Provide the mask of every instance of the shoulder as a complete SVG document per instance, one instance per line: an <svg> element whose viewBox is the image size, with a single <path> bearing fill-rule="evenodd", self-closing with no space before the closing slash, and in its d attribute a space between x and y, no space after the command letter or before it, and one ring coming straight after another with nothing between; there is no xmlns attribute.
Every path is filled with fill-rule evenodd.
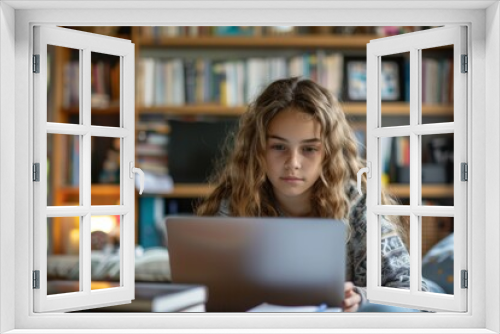
<svg viewBox="0 0 500 334"><path fill-rule="evenodd" d="M217 216L230 216L229 200L227 199L223 199L220 204Z"/></svg>

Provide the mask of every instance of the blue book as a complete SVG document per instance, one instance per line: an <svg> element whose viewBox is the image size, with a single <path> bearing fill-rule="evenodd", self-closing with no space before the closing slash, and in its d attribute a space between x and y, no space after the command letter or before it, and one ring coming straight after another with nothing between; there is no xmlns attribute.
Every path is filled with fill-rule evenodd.
<svg viewBox="0 0 500 334"><path fill-rule="evenodd" d="M164 214L164 202L163 198L155 197L143 197L139 199L139 243L144 249L148 248L162 246L161 239L156 227L156 223L157 219L161 219Z"/></svg>

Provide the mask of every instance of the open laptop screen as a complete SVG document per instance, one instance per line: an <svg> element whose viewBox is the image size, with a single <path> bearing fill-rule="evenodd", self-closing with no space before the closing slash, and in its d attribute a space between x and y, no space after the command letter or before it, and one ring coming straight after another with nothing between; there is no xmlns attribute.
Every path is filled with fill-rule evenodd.
<svg viewBox="0 0 500 334"><path fill-rule="evenodd" d="M287 306L298 305L318 305L324 303L331 307L341 307L344 295L346 234L345 226L341 221L329 219L202 217L168 217L167 222L168 246L173 283L204 284L208 289L207 311L220 312L242 312L263 303L268 303Z"/></svg>

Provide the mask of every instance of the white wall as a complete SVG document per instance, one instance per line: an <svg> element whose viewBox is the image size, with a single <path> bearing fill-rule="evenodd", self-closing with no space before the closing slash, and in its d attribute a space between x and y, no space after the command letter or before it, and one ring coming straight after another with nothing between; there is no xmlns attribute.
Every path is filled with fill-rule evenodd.
<svg viewBox="0 0 500 334"><path fill-rule="evenodd" d="M486 279L495 279L497 283L500 276L500 262L499 258L500 250L498 242L500 215L500 177L499 173L500 153L500 119L499 115L500 107L500 94L489 87L498 87L500 80L500 66L499 62L500 50L500 25L499 21L500 11L500 4L496 3L487 9L486 22L486 63L488 64L486 80L486 151L485 174L487 178L485 207L485 217L489 222L486 226L486 248L488 252L486 256ZM498 301L500 297L500 284L492 284L486 295L486 327L496 333L500 332L500 311Z"/></svg>
<svg viewBox="0 0 500 334"><path fill-rule="evenodd" d="M1 294L0 313L1 331L12 326L13 280L12 274L16 269L16 319L16 327L41 326L54 326L53 318L33 319L28 317L26 310L31 309L30 298L32 291L28 286L31 267L27 261L29 252L29 227L31 223L29 191L30 183L30 105L26 97L30 63L28 45L29 35L28 22L79 22L86 21L93 26L105 22L111 26L114 22L141 23L145 22L220 23L252 24L257 14L251 10L231 12L220 10L189 12L189 17L180 10L158 11L153 13L137 10L123 12L78 10L68 11L19 11L16 16L17 28L17 82L3 82L0 78L0 163L1 228L0 269L2 273L0 282ZM499 94L491 89L486 94L477 93L473 102L474 118L470 129L474 138L473 163L474 169L470 171L474 180L474 191L470 196L474 203L472 215L472 238L475 242L472 254L481 254L483 261L472 261L471 279L484 284L484 253L485 247L482 236L487 235L489 245L496 252L489 254L487 280L498 284L500 261L494 259L500 255L498 245L493 242L499 240L499 216L500 182L498 174L499 154L490 150L499 146ZM399 11L366 10L354 17L341 10L310 11L312 14L287 10L258 12L264 22L303 22L316 23L335 22L339 24L365 21L375 25L381 22L404 21L406 16L431 23L442 22L443 17L454 17L454 22L473 22L475 28L472 34L480 38L473 38L476 52L473 56L473 67L474 84L477 90L484 91L484 77L488 77L487 87L499 87L499 10L497 5L488 10L488 20L484 20L484 11L469 11L465 13L447 10L445 15L439 10L431 12L423 10ZM495 286L486 292L488 308L484 309L483 288L470 281L477 288L472 300L474 315L473 327L484 328L484 315L487 311L488 327L499 333L499 287ZM7 26L12 28L14 15L12 9L0 6L0 39L1 43L0 64L3 78L13 78L13 49L10 39L6 44L4 36L12 29L5 29L5 15L13 19ZM327 317L310 319L283 317L272 326L309 326L317 328L327 328L353 319L335 319L335 323ZM234 317L224 319L216 328L238 328L242 326L257 326L256 318ZM193 319L184 317L169 318L167 325L164 318L152 319L157 328L168 326L193 326ZM14 214L8 206L15 194L16 200L16 256L18 260L15 269L12 257ZM496 65L484 67L484 54L479 46L484 42L482 31L487 28L492 49L487 52L487 63ZM200 317L195 320L198 328L213 328L216 318ZM456 328L470 324L465 316L458 320L454 317L446 323ZM9 178L14 158L16 159L16 193L12 192L15 184ZM409 319L405 316L384 325L395 328ZM14 133L14 110L10 108L14 91L17 95L15 122L16 129ZM127 321L137 320L128 316L115 319L115 326ZM98 327L100 323L81 318L83 325ZM486 182L485 171L490 172L493 182ZM16 146L21 149L14 154L12 146L14 135ZM491 194L491 198L484 199L484 192ZM422 328L429 325L423 322L417 325ZM366 316L366 321L372 321L374 317ZM475 278L474 272L482 273ZM485 138L485 127L489 136ZM360 326L368 326L361 321ZM485 220L488 226L485 232Z"/></svg>
<svg viewBox="0 0 500 334"><path fill-rule="evenodd" d="M15 76L15 10L4 3L0 3L0 120L0 221L11 223L0 225L0 270L1 274L0 279L0 333L14 328L14 305L15 300L14 292L15 280L14 282L14 256L3 256L3 254L13 254L14 248L15 217L14 212L15 207L14 202L15 180L14 175L15 157L14 138L15 134L14 99L15 92L13 80Z"/></svg>

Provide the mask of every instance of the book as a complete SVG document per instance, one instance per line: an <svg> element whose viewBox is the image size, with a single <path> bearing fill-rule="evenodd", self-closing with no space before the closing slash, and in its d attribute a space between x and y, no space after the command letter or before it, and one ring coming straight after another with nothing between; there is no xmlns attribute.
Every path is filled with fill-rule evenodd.
<svg viewBox="0 0 500 334"><path fill-rule="evenodd" d="M156 222L159 217L163 217L165 210L163 199L158 197L141 197L139 201L140 212L139 217L139 244L144 248L148 248L161 246L161 242L160 237L155 226Z"/></svg>
<svg viewBox="0 0 500 334"><path fill-rule="evenodd" d="M247 311L248 312L266 312L271 313L294 312L340 312L343 310L340 308L329 308L324 304L318 305L296 306L285 306L266 303L263 303Z"/></svg>
<svg viewBox="0 0 500 334"><path fill-rule="evenodd" d="M205 303L207 300L207 287L199 285L177 284L172 284L168 286L168 291L159 295L154 297L152 301L152 306L151 308L152 312L178 312L182 311L193 312L203 312Z"/></svg>

